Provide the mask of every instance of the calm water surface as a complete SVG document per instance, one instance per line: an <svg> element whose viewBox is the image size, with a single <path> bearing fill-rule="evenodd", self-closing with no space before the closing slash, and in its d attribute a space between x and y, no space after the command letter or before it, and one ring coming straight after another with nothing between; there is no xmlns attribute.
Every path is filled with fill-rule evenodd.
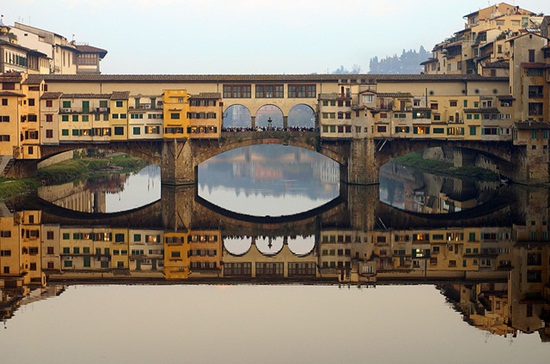
<svg viewBox="0 0 550 364"><path fill-rule="evenodd" d="M548 240L549 193L546 189L535 190L430 176L393 164L382 169L380 186L340 186L337 165L291 147L268 146L261 149L244 149L227 153L200 166L198 186L181 188L160 187L159 168L152 166L136 174L41 189L39 195L57 205L89 213L125 211L148 205L130 213L103 218L59 214L58 209L31 210L20 200L0 209L3 328L0 332L1 363L111 363L180 362L273 363L288 362L409 363L547 363L550 357L550 250ZM320 207L322 212L302 220L278 222L271 218L305 212ZM213 212L194 198L197 194L222 209ZM242 221L232 213L258 217ZM340 195L343 203L328 204Z"/></svg>

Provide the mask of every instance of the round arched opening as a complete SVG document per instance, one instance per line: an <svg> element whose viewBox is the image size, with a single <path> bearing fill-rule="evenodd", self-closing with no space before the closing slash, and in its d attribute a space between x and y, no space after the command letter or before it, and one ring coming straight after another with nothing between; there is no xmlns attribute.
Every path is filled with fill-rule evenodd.
<svg viewBox="0 0 550 364"><path fill-rule="evenodd" d="M198 195L205 200L223 209L240 214L263 217L273 217L288 216L313 210L337 198L340 193L340 168L336 162L318 153L303 148L274 144L262 144L233 149L205 161L198 166Z"/></svg>
<svg viewBox="0 0 550 364"><path fill-rule="evenodd" d="M272 129L279 129L283 128L284 124L283 119L283 114L281 110L277 106L273 105L264 105L257 111L255 124L257 128Z"/></svg>
<svg viewBox="0 0 550 364"><path fill-rule="evenodd" d="M315 246L315 236L312 235L308 236L300 236L288 238L288 244L290 251L294 254L298 256L304 256L310 254L313 250Z"/></svg>
<svg viewBox="0 0 550 364"><path fill-rule="evenodd" d="M223 240L223 244L226 251L232 255L237 256L241 256L245 254L250 250L252 243L252 237L225 237Z"/></svg>
<svg viewBox="0 0 550 364"><path fill-rule="evenodd" d="M37 195L42 199L62 208L79 212L96 214L103 213L114 213L136 209L158 200L161 194L161 173L159 167L140 158L110 150L91 148L86 149L77 149L57 154L40 162L36 176L42 181L42 185L37 189Z"/></svg>
<svg viewBox="0 0 550 364"><path fill-rule="evenodd" d="M284 245L284 239L281 235L281 237L257 237L255 242L257 250L264 255L268 256L272 256L278 254L282 249Z"/></svg>
<svg viewBox="0 0 550 364"><path fill-rule="evenodd" d="M242 128L252 128L251 114L249 110L245 106L237 104L238 105L232 105L227 108L223 115L223 129Z"/></svg>
<svg viewBox="0 0 550 364"><path fill-rule="evenodd" d="M311 129L316 127L315 117L315 113L313 109L309 106L304 104L298 104L292 108L289 112L288 117L288 128L304 128Z"/></svg>

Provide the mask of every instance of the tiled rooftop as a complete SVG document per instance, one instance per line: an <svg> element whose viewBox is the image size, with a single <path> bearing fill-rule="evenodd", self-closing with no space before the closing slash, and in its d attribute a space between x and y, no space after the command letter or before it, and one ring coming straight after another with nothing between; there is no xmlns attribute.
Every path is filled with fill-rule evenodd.
<svg viewBox="0 0 550 364"><path fill-rule="evenodd" d="M486 82L497 81L508 82L508 77L487 77L476 75L466 75L446 74L442 75L422 74L395 75L355 74L346 75L330 74L272 75L155 75L151 74L145 75L113 75L99 74L66 75L53 74L49 75L30 75L26 83L35 83L44 80L47 82L111 82L156 83L177 83L202 82L207 83L278 82L329 82L352 83L365 83L411 81L415 82L474 81Z"/></svg>

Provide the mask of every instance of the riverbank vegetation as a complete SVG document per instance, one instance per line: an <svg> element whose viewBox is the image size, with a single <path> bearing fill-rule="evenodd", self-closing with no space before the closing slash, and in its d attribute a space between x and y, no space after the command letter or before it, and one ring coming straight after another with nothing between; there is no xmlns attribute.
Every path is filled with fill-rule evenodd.
<svg viewBox="0 0 550 364"><path fill-rule="evenodd" d="M18 179L0 178L0 201L6 200L14 197L27 194L35 190L41 185L53 185L113 173L132 173L140 170L149 164L141 159L124 154L117 154L101 158L80 156L51 165L38 170L34 178L24 178Z"/></svg>
<svg viewBox="0 0 550 364"><path fill-rule="evenodd" d="M51 185L54 184L59 184L103 174L114 173L129 173L140 170L146 166L147 162L141 159L124 154L119 154L104 158L92 158L88 157L76 158L71 159L45 167L37 171L36 177L43 184Z"/></svg>
<svg viewBox="0 0 550 364"><path fill-rule="evenodd" d="M451 163L439 160L429 159L424 159L419 153L410 153L393 160L393 162L407 166L425 172L434 174L467 179L473 179L479 181L499 181L499 175L492 171L482 168L473 166L461 167L456 167Z"/></svg>

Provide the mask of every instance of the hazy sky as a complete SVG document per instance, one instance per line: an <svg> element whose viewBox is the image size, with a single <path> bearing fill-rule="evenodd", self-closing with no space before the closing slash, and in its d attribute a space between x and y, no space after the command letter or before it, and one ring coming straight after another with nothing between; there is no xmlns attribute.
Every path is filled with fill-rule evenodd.
<svg viewBox="0 0 550 364"><path fill-rule="evenodd" d="M4 23L9 25L20 22L52 31L72 39L105 49L109 52L102 63L102 72L112 74L124 73L151 74L235 74L330 73L342 65L348 69L357 63L366 74L370 58L398 54L404 49L418 49L422 44L428 51L438 42L464 27L464 15L496 3L480 0L457 1L437 0L395 0L391 1L369 0L278 0L274 1L250 0L0 0ZM508 2L535 12L550 14L550 2L539 0L512 1Z"/></svg>

